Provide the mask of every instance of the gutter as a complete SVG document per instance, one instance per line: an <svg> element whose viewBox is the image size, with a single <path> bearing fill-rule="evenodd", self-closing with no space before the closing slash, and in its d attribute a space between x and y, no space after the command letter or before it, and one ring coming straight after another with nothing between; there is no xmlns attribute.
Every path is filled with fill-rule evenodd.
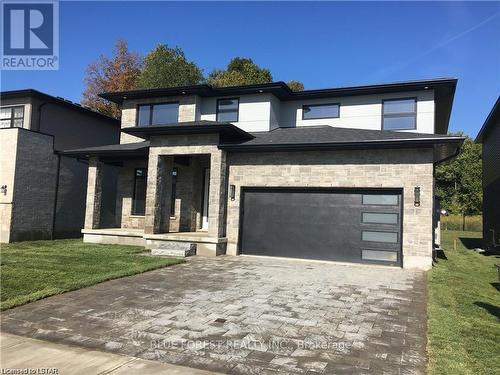
<svg viewBox="0 0 500 375"><path fill-rule="evenodd" d="M439 144L463 142L464 137L448 137L443 139L437 138L406 139L373 141L343 142L325 143L305 143L271 144L257 144L253 145L237 144L220 144L218 148L226 151L237 152L257 152L280 151L324 150L359 149L388 148L399 148L419 146L433 146Z"/></svg>

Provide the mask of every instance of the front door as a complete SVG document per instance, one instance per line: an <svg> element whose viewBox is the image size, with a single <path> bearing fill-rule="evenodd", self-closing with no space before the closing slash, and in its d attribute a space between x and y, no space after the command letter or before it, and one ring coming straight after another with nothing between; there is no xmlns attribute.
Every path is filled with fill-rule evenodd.
<svg viewBox="0 0 500 375"><path fill-rule="evenodd" d="M208 230L208 224L209 192L210 170L209 168L205 168L204 172L203 187L202 214L202 218L201 229L206 230Z"/></svg>

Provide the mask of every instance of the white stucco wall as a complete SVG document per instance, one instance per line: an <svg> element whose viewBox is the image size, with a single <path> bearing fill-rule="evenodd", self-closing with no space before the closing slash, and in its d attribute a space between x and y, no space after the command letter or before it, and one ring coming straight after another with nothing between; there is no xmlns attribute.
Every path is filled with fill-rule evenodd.
<svg viewBox="0 0 500 375"><path fill-rule="evenodd" d="M252 132L257 131L265 131L270 130L271 116L271 101L275 100L271 94L254 94L248 95L239 96L239 115L238 122L234 122L234 124L246 131ZM216 107L217 99L221 98L209 97L211 98L202 98L201 103L201 114L200 119L203 120L216 121ZM234 97L236 96L229 96L226 98Z"/></svg>
<svg viewBox="0 0 500 375"><path fill-rule="evenodd" d="M382 101L388 99L417 97L417 129L408 131L423 133L434 133L434 96L433 91L421 91L419 92L408 92L396 94L373 95L333 98L312 100L290 101L285 101L281 102L280 113L280 127L328 125L338 127L377 130L381 130L382 122ZM322 103L340 103L339 118L306 120L302 120L302 106L306 104L320 104Z"/></svg>
<svg viewBox="0 0 500 375"><path fill-rule="evenodd" d="M281 101L273 95L268 93L244 95L239 96L239 118L235 125L249 132L267 131L280 127L312 126L325 125L336 127L377 130L382 130L382 101L387 99L408 98L413 97L417 98L417 129L407 131L423 133L434 133L434 95L433 90L425 91L398 93L392 94L355 96L308 100L286 101ZM180 101L179 114L179 122L198 120L216 121L217 97L201 97L188 96L184 97L144 99L124 102L122 117L122 127L135 126L137 104L142 103L169 101L175 100ZM302 120L302 106L306 104L321 104L324 103L340 103L340 114L339 118L306 120ZM138 138L122 134L122 143L131 141L138 142ZM228 96L225 98L231 98L236 96Z"/></svg>

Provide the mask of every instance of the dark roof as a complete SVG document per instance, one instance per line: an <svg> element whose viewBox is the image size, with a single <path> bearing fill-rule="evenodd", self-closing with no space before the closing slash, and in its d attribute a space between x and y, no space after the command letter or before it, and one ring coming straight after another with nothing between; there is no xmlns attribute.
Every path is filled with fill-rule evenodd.
<svg viewBox="0 0 500 375"><path fill-rule="evenodd" d="M201 125L185 125L171 126L171 125L136 129L150 129L153 133L147 134L145 130L141 136L159 135L211 133L214 129L221 133L223 126L227 129L233 127L239 130L237 134L232 134L224 139L221 135L219 148L231 152L273 152L296 151L333 150L349 149L353 150L428 147L434 149L434 162L441 162L456 155L465 137L402 132L341 128L326 126L317 126L293 128L279 128L269 132L263 132L247 133L231 124L212 123ZM65 155L88 158L90 156L128 158L148 155L149 142L141 142L62 151ZM129 134L138 135L130 129Z"/></svg>
<svg viewBox="0 0 500 375"><path fill-rule="evenodd" d="M283 82L275 82L271 83L229 87L213 87L207 84L169 88L126 91L100 94L101 97L121 105L123 100L188 95L198 95L204 97L210 97L240 95L260 93L270 93L284 101L292 100L329 98L347 96L394 93L428 90L434 90L435 96L435 116L436 132L446 135L457 81L457 78L437 78L435 79L406 81L389 83L309 90L293 91Z"/></svg>
<svg viewBox="0 0 500 375"><path fill-rule="evenodd" d="M332 145L349 145L353 146L371 144L369 143L386 144L416 142L423 144L427 143L432 144L438 142L454 142L465 139L461 137L443 135L406 132L344 128L334 127L325 125L323 126L308 126L288 128L280 128L267 132L256 132L250 133L254 138L245 142L221 145L224 149L243 148L263 148L268 149L277 146L281 148L284 146L299 147L310 145L317 147Z"/></svg>
<svg viewBox="0 0 500 375"><path fill-rule="evenodd" d="M402 148L427 147L434 148L434 162L441 162L456 155L465 137L430 134L344 128L340 128L328 126L313 126L314 127L279 128L269 132L260 132L250 133L255 137L251 140L235 144L222 144L218 147L227 151L234 152L308 151L317 150L335 150L348 149L352 150Z"/></svg>
<svg viewBox="0 0 500 375"><path fill-rule="evenodd" d="M224 122L209 121L201 120L203 121L186 122L152 126L146 127L136 127L122 128L122 131L129 134L146 139L148 139L152 136L161 135L201 134L205 134L218 133L220 136L220 140L222 143L247 141L253 138L253 136L236 126L230 123Z"/></svg>
<svg viewBox="0 0 500 375"><path fill-rule="evenodd" d="M100 113L95 111L90 108L60 97L55 97L51 95L32 89L21 89L23 90L4 91L0 92L0 100L11 99L34 97L38 98L45 101L49 101L56 104L61 105L73 110L79 111L88 115L93 116L111 123L118 126L120 125L120 121L114 118Z"/></svg>
<svg viewBox="0 0 500 375"><path fill-rule="evenodd" d="M117 144L100 146L77 149L67 150L61 151L60 154L69 156L73 156L78 157L82 156L85 158L92 156L136 156L147 155L149 150L150 141L142 141L144 142L133 143Z"/></svg>
<svg viewBox="0 0 500 375"><path fill-rule="evenodd" d="M476 143L482 143L484 138L490 129L492 129L499 120L500 118L500 97L499 95L496 102L491 111L486 119L475 140Z"/></svg>

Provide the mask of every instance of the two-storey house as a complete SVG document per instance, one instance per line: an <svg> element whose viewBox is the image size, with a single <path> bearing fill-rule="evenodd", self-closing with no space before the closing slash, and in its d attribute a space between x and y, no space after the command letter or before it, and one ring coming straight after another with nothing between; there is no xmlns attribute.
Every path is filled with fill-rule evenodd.
<svg viewBox="0 0 500 375"><path fill-rule="evenodd" d="M121 144L67 151L68 155L89 159L86 220L83 232L85 241L104 243L127 243L144 245L158 254L204 254L257 255L382 264L425 269L431 267L433 250L434 166L456 154L463 139L446 135L457 79L434 79L386 84L292 92L284 82L236 87L216 88L206 85L102 94L104 98L122 106ZM116 221L113 227L101 226L103 168L110 165L118 170Z"/></svg>
<svg viewBox="0 0 500 375"><path fill-rule="evenodd" d="M4 243L17 241L74 237L79 237L84 220L86 203L87 170L88 162L60 155L59 151L63 149L95 146L118 142L120 133L119 122L115 119L100 114L78 104L31 89L26 90L6 91L0 93L0 242ZM110 207L103 206L103 217L114 217L114 204ZM108 179L113 186L113 177L110 171ZM114 186L109 192L114 195Z"/></svg>

